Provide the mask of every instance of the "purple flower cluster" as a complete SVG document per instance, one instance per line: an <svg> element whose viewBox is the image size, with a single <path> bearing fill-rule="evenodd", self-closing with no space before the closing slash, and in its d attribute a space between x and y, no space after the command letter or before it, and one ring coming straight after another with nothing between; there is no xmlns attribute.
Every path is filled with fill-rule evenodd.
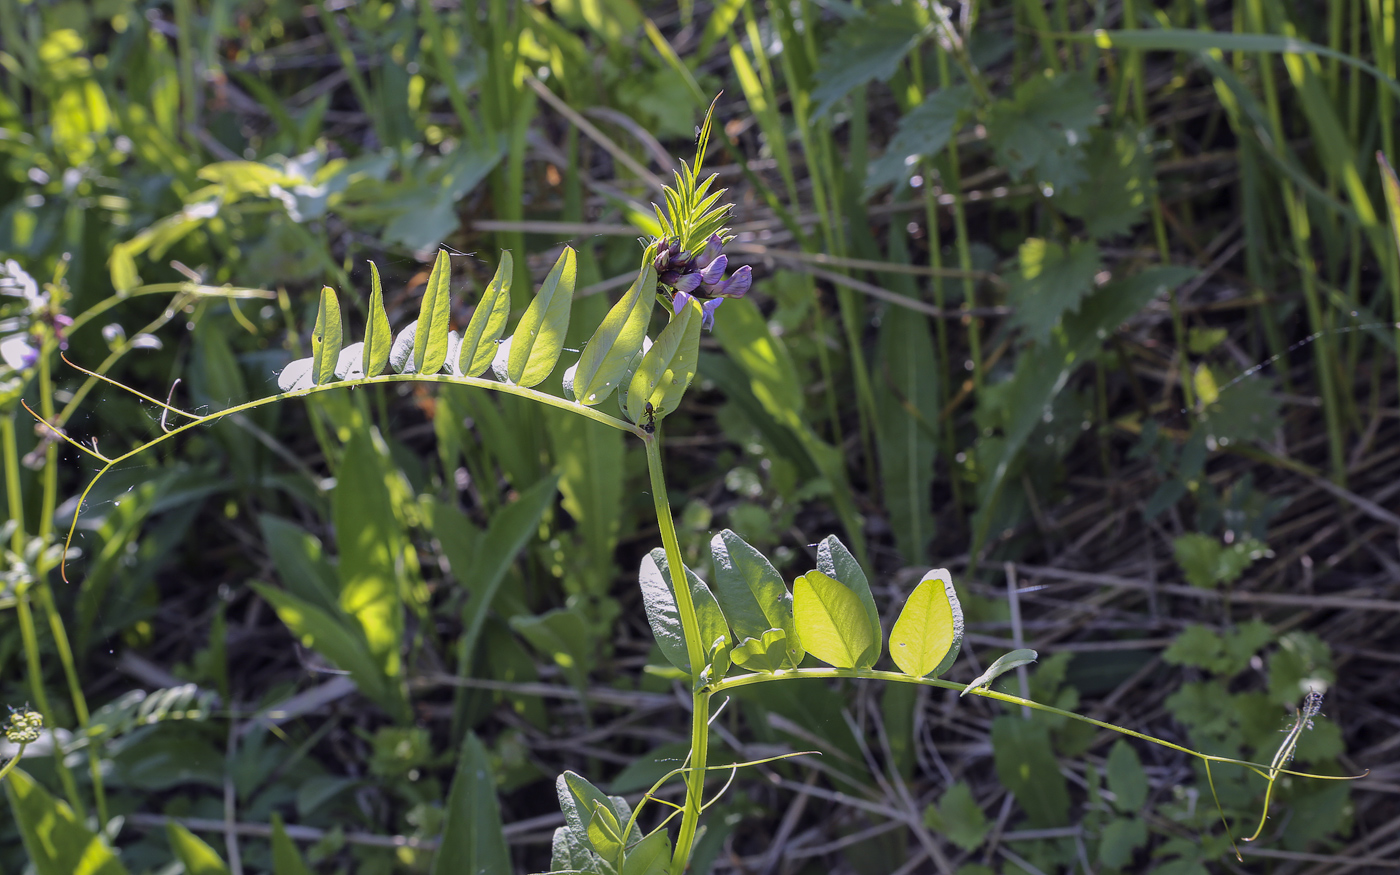
<svg viewBox="0 0 1400 875"><path fill-rule="evenodd" d="M746 294L752 284L752 268L746 265L739 268L727 279L722 278L728 266L728 258L723 252L723 240L717 235L712 235L703 250L697 255L681 251L679 242L674 240L660 251L654 261L660 283L672 290L671 301L674 312L679 314L692 298L703 301L703 328L713 328L715 311L725 298L739 298Z"/></svg>

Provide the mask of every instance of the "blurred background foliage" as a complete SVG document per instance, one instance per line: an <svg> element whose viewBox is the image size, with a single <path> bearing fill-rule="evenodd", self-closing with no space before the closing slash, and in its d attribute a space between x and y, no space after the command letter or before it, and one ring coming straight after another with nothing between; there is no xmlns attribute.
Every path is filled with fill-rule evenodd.
<svg viewBox="0 0 1400 875"><path fill-rule="evenodd" d="M705 576L710 533L729 526L798 575L825 534L840 534L894 606L930 564L953 568L970 624L955 680L975 677L992 651L1031 645L1043 661L1002 681L1009 690L1221 754L1267 761L1309 688L1329 694L1296 756L1310 770L1373 774L1359 783L1288 782L1247 871L1330 872L1396 858L1396 665L1400 268L1376 153L1397 157L1395 0L901 3L579 0L515 3L0 0L0 257L61 291L68 356L152 397L206 411L274 393L278 370L303 351L321 283L337 287L352 326L364 322L371 258L382 270L392 325L409 322L438 246L453 251L454 320L463 325L504 249L514 252L516 316L565 243L579 250L575 327L590 328L632 278L658 195L715 92L722 135L710 160L737 206L730 263L755 266L755 292L722 308L687 403L667 417L665 448L686 558ZM543 870L559 814L549 782L570 767L617 794L638 794L685 756L685 720L642 614L634 569L656 541L640 446L582 419L465 388L399 385L256 410L123 465L86 503L66 583L21 548L9 553L0 635L4 701L44 705L69 762L29 750L0 831L0 870L26 872L21 829L58 828L72 852L103 830L121 852L103 872L445 872L468 857L453 842L490 772L516 870ZM694 872L1241 872L1193 761L1048 718L923 690L806 684L739 696L717 721L713 763L815 748L826 755L749 770L709 816ZM46 477L74 496L91 472L76 452L48 450L18 401L55 404L70 435L123 449L159 433L160 409L56 364L52 385L6 355L3 414L14 427L5 487L31 533L66 527L77 507L45 500ZM1237 837L1261 802L1263 781L1218 768L1214 784ZM39 318L17 294L4 298L3 333L17 339ZM28 586L53 602L25 659ZM34 861L39 873L70 871L61 855Z"/></svg>

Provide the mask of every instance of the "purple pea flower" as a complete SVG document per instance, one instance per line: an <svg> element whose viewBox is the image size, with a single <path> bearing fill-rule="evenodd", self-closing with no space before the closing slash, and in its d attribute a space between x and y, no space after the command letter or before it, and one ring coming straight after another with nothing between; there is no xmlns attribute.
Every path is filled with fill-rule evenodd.
<svg viewBox="0 0 1400 875"><path fill-rule="evenodd" d="M746 265L734 272L728 280L723 278L728 266L728 257L723 252L724 241L717 235L712 235L701 252L693 256L687 252L681 252L677 241L673 241L659 252L654 261L659 283L671 289L671 302L674 312L678 314L693 299L701 301L703 310L702 326L708 329L713 327L715 311L725 298L743 297L752 285L752 268Z"/></svg>

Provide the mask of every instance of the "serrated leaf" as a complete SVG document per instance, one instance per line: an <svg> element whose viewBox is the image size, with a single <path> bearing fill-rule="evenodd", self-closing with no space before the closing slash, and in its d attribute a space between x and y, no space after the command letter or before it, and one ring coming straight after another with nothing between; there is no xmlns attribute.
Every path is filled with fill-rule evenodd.
<svg viewBox="0 0 1400 875"><path fill-rule="evenodd" d="M920 158L934 156L943 150L957 129L960 116L973 108L972 91L968 85L954 85L927 95L922 102L899 119L898 125L882 156L871 162L865 185L867 196L888 184L901 184L908 180Z"/></svg>
<svg viewBox="0 0 1400 875"><path fill-rule="evenodd" d="M949 573L943 569L935 569L928 572L910 595L893 627L890 637L890 653L897 666L905 673L915 677L937 676L946 671L956 657L963 635L963 616Z"/></svg>
<svg viewBox="0 0 1400 875"><path fill-rule="evenodd" d="M435 374L441 369L447 358L451 295L450 290L451 265L447 252L440 249L426 284L420 307L414 339L413 356L415 373L428 375Z"/></svg>
<svg viewBox="0 0 1400 875"><path fill-rule="evenodd" d="M896 71L906 55L923 39L924 32L909 4L899 5L882 5L845 23L823 50L823 61L815 73L815 85L809 98L814 107L810 120L816 121L826 114L834 104L853 90L874 80L887 81Z"/></svg>
<svg viewBox="0 0 1400 875"><path fill-rule="evenodd" d="M1103 238L1127 233L1146 216L1156 184L1151 155L1151 141L1146 133L1132 128L1114 130L1098 129L1092 133L1086 152L1086 165L1092 169L1089 179L1075 190L1056 193L1052 203L1067 214L1081 219L1085 224L1085 233L1094 238Z"/></svg>
<svg viewBox="0 0 1400 875"><path fill-rule="evenodd" d="M1271 379L1257 376L1237 382L1227 382L1225 386L1216 390L1214 399L1207 399L1205 391L1199 394L1205 405L1200 425L1212 445L1221 446L1271 439L1280 424L1282 400L1275 394ZM1209 370L1203 369L1197 374L1208 374Z"/></svg>
<svg viewBox="0 0 1400 875"><path fill-rule="evenodd" d="M675 410L694 376L698 365L699 339L703 316L700 303L693 299L674 316L645 355L630 382L627 400L627 415L632 422L639 422L644 413L646 403L650 402L658 419L665 413Z"/></svg>
<svg viewBox="0 0 1400 875"><path fill-rule="evenodd" d="M883 650L883 637L880 633L880 619L867 578L858 561L835 535L829 535L818 544L817 570L837 581L857 595L865 610L869 626L875 630L875 639L872 652L863 656L859 667L866 668L874 665Z"/></svg>
<svg viewBox="0 0 1400 875"><path fill-rule="evenodd" d="M363 371L365 376L374 377L382 374L388 363L392 339L392 335L384 305L381 281L376 265L370 261L372 288L363 350Z"/></svg>
<svg viewBox="0 0 1400 875"><path fill-rule="evenodd" d="M995 102L986 113L987 135L999 162L1017 178L1031 175L1032 181L1056 193L1072 190L1090 177L1084 162L1084 148L1089 140L1089 129L1099 125L1098 103L1093 80L1085 73L1035 75L1016 87L1013 98Z"/></svg>
<svg viewBox="0 0 1400 875"><path fill-rule="evenodd" d="M510 292L513 274L513 257L509 251L503 251L495 275L483 294L463 334L458 359L458 372L463 376L476 377L491 364L497 353L497 341L502 335L510 313Z"/></svg>
<svg viewBox="0 0 1400 875"><path fill-rule="evenodd" d="M647 261L629 290L611 309L585 347L573 374L572 393L580 403L591 406L606 400L620 384L634 355L641 346L654 304L657 276L653 265Z"/></svg>
<svg viewBox="0 0 1400 875"><path fill-rule="evenodd" d="M519 322L512 337L507 370L508 381L524 387L534 386L546 379L553 370L561 354L569 320L577 271L575 251L566 247Z"/></svg>
<svg viewBox="0 0 1400 875"><path fill-rule="evenodd" d="M880 645L879 626L871 623L860 597L849 588L820 571L812 571L796 580L794 587L794 614L798 632L808 653L837 668L869 668L878 656Z"/></svg>
<svg viewBox="0 0 1400 875"><path fill-rule="evenodd" d="M1007 274L1009 300L1016 308L1012 322L1022 328L1030 340L1044 342L1059 323L1063 315L1078 308L1083 298L1095 289L1095 277L1103 266L1097 245L1088 241L1072 241L1067 251L1056 242L1031 237L1023 242L1019 251L1017 269Z"/></svg>
<svg viewBox="0 0 1400 875"><path fill-rule="evenodd" d="M683 627L679 615L664 549L656 548L642 560L639 577L646 613L659 647L673 666L688 674L692 674ZM697 575L686 569L702 642L711 642L729 633L725 618L715 597ZM710 645L701 643L702 652L709 651Z"/></svg>
<svg viewBox="0 0 1400 875"><path fill-rule="evenodd" d="M1140 759L1130 744L1120 738L1115 743L1106 761L1105 772L1108 789L1116 796L1114 805L1120 812L1131 813L1138 811L1146 801L1148 790L1148 780Z"/></svg>
<svg viewBox="0 0 1400 875"><path fill-rule="evenodd" d="M342 347L342 327L341 314L336 293L328 286L323 286L319 302L317 316L311 340L313 365L312 375L315 385L321 385L333 381L335 376L335 367Z"/></svg>
<svg viewBox="0 0 1400 875"><path fill-rule="evenodd" d="M965 687L960 696L964 696L968 693L988 685L998 677L1007 672L1021 666L1033 663L1038 659L1038 654L1035 650L1027 649L1018 649L1005 654L996 660L980 675Z"/></svg>
<svg viewBox="0 0 1400 875"><path fill-rule="evenodd" d="M744 661L766 651L773 638L770 634L776 629L784 633L782 639L790 668L801 664L804 653L793 616L792 598L781 576L764 555L731 530L725 529L711 539L715 595L737 639L757 642L740 656L737 651L733 654L735 661L747 665Z"/></svg>

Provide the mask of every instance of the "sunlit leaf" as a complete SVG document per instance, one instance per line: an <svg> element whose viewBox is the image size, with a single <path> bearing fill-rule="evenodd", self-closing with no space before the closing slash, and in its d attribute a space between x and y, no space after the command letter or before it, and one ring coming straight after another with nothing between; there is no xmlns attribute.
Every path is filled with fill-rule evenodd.
<svg viewBox="0 0 1400 875"><path fill-rule="evenodd" d="M376 265L370 261L372 288L363 350L363 364L362 369L365 376L374 377L384 372L388 362L392 340L392 336L384 304L380 276Z"/></svg>
<svg viewBox="0 0 1400 875"><path fill-rule="evenodd" d="M414 351L417 325L416 319L396 334L391 345L389 357L389 365L395 373L415 373Z"/></svg>
<svg viewBox="0 0 1400 875"><path fill-rule="evenodd" d="M104 840L89 829L65 801L56 799L23 770L15 767L6 777L4 783L12 814L29 860L39 875L126 875L127 870Z"/></svg>
<svg viewBox="0 0 1400 875"><path fill-rule="evenodd" d="M675 410L694 376L697 370L700 331L703 318L700 304L693 299L666 326L643 358L630 382L626 404L628 418L634 422L640 422L644 414L646 404L650 402L657 417Z"/></svg>
<svg viewBox="0 0 1400 875"><path fill-rule="evenodd" d="M475 377L489 366L497 353L496 344L504 330L510 313L510 292L513 273L513 257L509 251L503 251L495 275L483 294L462 336L458 362L458 371L462 376Z"/></svg>
<svg viewBox="0 0 1400 875"><path fill-rule="evenodd" d="M796 580L794 586L794 614L797 628L806 652L837 668L868 668L878 656L880 645L878 624L872 625L860 597L849 588L820 571L812 571Z"/></svg>
<svg viewBox="0 0 1400 875"><path fill-rule="evenodd" d="M280 393L312 388L315 384L314 377L315 358L307 357L290 362L278 375L278 386Z"/></svg>
<svg viewBox="0 0 1400 875"><path fill-rule="evenodd" d="M647 260L630 289L613 307L585 346L574 372L572 393L579 402L591 406L601 403L618 387L635 353L641 346L656 298L657 274L651 263Z"/></svg>
<svg viewBox="0 0 1400 875"><path fill-rule="evenodd" d="M948 669L956 657L963 633L963 616L949 573L943 569L935 569L928 572L911 594L894 625L890 637L890 653L897 666L905 673L915 677L938 676Z"/></svg>
<svg viewBox="0 0 1400 875"><path fill-rule="evenodd" d="M817 570L847 587L860 599L865 611L868 625L875 630L873 647L870 653L862 655L858 668L867 668L874 665L883 650L883 637L880 633L880 619L868 581L858 561L836 536L830 534L818 544Z"/></svg>
<svg viewBox="0 0 1400 875"><path fill-rule="evenodd" d="M590 843L597 854L616 868L621 859L624 846L620 833L622 828L607 804L599 802L594 805L593 813L588 822L587 833Z"/></svg>
<svg viewBox="0 0 1400 875"><path fill-rule="evenodd" d="M335 369L342 347L342 321L336 293L328 286L324 286L321 293L316 320L311 340L313 365L313 381L317 386L333 381L335 374Z"/></svg>
<svg viewBox="0 0 1400 875"><path fill-rule="evenodd" d="M426 284L422 300L414 338L413 356L415 372L427 375L436 374L447 360L451 296L450 288L451 266L447 251L440 249Z"/></svg>
<svg viewBox="0 0 1400 875"><path fill-rule="evenodd" d="M541 286L538 293L520 320L512 337L508 361L507 374L510 382L526 387L534 386L546 379L553 370L561 354L569 320L577 271L575 251L566 247Z"/></svg>
<svg viewBox="0 0 1400 875"><path fill-rule="evenodd" d="M181 862L187 875L228 875L228 868L216 851L208 844L178 822L172 820L167 823L168 839L177 859Z"/></svg>
<svg viewBox="0 0 1400 875"><path fill-rule="evenodd" d="M621 875L666 875L671 855L671 844L666 828L658 828L628 850Z"/></svg>

